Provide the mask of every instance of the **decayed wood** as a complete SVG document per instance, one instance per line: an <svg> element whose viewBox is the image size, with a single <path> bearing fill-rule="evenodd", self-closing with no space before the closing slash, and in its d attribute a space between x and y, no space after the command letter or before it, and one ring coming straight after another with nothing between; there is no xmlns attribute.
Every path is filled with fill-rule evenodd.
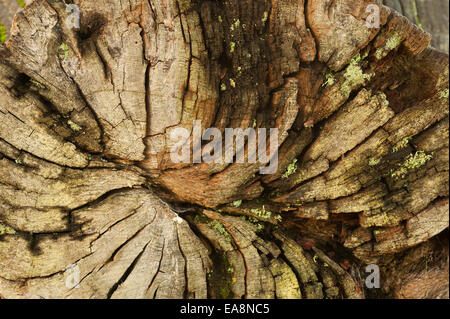
<svg viewBox="0 0 450 319"><path fill-rule="evenodd" d="M448 55L428 47L431 36L388 7L381 6L380 28L366 28L367 6L378 2L372 0L314 1L293 0L161 1L73 1L81 9L81 29L70 29L65 23L68 14L62 1L33 0L15 16L8 42L0 47L0 297L89 298L355 298L389 296L401 298L448 297L448 250L439 242L448 241L448 109ZM259 175L261 163L231 164L174 164L170 158L174 128L193 129L193 120L202 121L202 128L279 128L279 166L274 175ZM381 266L384 286L378 296L366 288L359 274L369 262ZM69 284L75 270L79 276L75 286Z"/></svg>

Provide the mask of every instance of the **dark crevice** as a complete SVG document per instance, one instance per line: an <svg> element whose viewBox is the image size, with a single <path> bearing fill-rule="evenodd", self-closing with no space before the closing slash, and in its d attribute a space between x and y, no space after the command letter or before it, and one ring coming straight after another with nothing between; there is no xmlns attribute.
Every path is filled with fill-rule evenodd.
<svg viewBox="0 0 450 319"><path fill-rule="evenodd" d="M163 258L164 257L165 243L165 238L163 238L163 242L161 250L161 254L160 259L158 264L158 268L150 282L148 286L147 287L146 291L148 292L148 291L152 286L155 280L160 272L161 267ZM157 289L156 288L154 295L155 298L157 291Z"/></svg>
<svg viewBox="0 0 450 319"><path fill-rule="evenodd" d="M112 286L108 292L107 297L107 299L111 299L111 298L113 294L117 289L128 277L134 269L136 265L145 251L148 245L147 243L142 250L133 261L119 280Z"/></svg>
<svg viewBox="0 0 450 319"><path fill-rule="evenodd" d="M188 282L187 263L188 261L181 247L179 234L178 231L178 227L176 227L176 236L178 248L185 262L184 269L185 288L183 292L183 299L187 299L188 297L188 292L189 294L188 287L189 287Z"/></svg>

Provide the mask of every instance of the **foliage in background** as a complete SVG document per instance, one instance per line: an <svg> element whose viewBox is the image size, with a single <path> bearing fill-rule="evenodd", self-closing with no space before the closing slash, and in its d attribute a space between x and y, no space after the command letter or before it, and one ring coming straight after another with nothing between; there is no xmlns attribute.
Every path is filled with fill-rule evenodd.
<svg viewBox="0 0 450 319"><path fill-rule="evenodd" d="M6 42L7 35L7 31L5 26L1 23L0 24L0 43L2 43Z"/></svg>

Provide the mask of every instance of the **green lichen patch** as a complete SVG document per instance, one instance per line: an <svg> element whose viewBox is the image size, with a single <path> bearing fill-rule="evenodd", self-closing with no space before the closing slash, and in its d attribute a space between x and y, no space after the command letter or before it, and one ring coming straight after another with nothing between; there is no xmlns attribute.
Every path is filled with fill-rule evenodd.
<svg viewBox="0 0 450 319"><path fill-rule="evenodd" d="M240 21L241 20L237 19L234 24L231 25L230 28L231 31L235 31L234 30L239 28L240 26Z"/></svg>
<svg viewBox="0 0 450 319"><path fill-rule="evenodd" d="M283 179L287 178L296 172L298 167L297 164L297 159L294 159L292 163L290 164L289 165L286 171L282 176Z"/></svg>
<svg viewBox="0 0 450 319"><path fill-rule="evenodd" d="M199 223L206 224L211 228L223 235L228 242L231 242L231 237L223 225L220 221L211 219L206 216L203 214L198 214L194 217L195 221Z"/></svg>
<svg viewBox="0 0 450 319"><path fill-rule="evenodd" d="M264 230L265 226L265 225L255 218L250 216L241 216L241 219L245 221L247 221L251 223L256 226L257 232L262 232Z"/></svg>
<svg viewBox="0 0 450 319"><path fill-rule="evenodd" d="M43 84L39 82L34 80L30 80L30 83L35 87L39 89L46 89L46 88Z"/></svg>
<svg viewBox="0 0 450 319"><path fill-rule="evenodd" d="M251 209L251 213L264 219L270 219L272 216L272 212L265 209L265 206L264 206L260 209Z"/></svg>
<svg viewBox="0 0 450 319"><path fill-rule="evenodd" d="M375 166L379 164L381 160L381 159L378 158L378 159L374 157L370 157L372 158L369 158L369 166Z"/></svg>
<svg viewBox="0 0 450 319"><path fill-rule="evenodd" d="M211 220L206 216L203 214L197 214L194 218L195 221L199 223L206 224Z"/></svg>
<svg viewBox="0 0 450 319"><path fill-rule="evenodd" d="M3 235L12 235L16 234L16 231L12 228L4 224L0 223L0 236Z"/></svg>
<svg viewBox="0 0 450 319"><path fill-rule="evenodd" d="M427 154L423 151L419 151L414 154L409 154L403 162L399 164L397 169L391 170L390 174L392 178L396 180L405 178L410 170L414 170L419 168L425 165L429 161L433 158L433 154Z"/></svg>
<svg viewBox="0 0 450 319"><path fill-rule="evenodd" d="M232 204L232 206L236 207L240 207L242 203L242 200L236 200L238 201L234 201Z"/></svg>
<svg viewBox="0 0 450 319"><path fill-rule="evenodd" d="M208 224L208 226L214 229L224 236L228 242L231 242L231 238L229 234L225 228L222 223L217 220L211 220Z"/></svg>
<svg viewBox="0 0 450 319"><path fill-rule="evenodd" d="M446 89L440 92L440 95L439 95L441 99L448 99L449 95L449 88Z"/></svg>
<svg viewBox="0 0 450 319"><path fill-rule="evenodd" d="M236 47L236 43L232 41L230 43L230 53L234 53Z"/></svg>
<svg viewBox="0 0 450 319"><path fill-rule="evenodd" d="M230 267L227 267L226 271L231 274L235 273L234 272L234 268L232 266L228 266Z"/></svg>
<svg viewBox="0 0 450 319"><path fill-rule="evenodd" d="M17 0L17 2L20 7L24 8L26 4L25 3L23 0Z"/></svg>
<svg viewBox="0 0 450 319"><path fill-rule="evenodd" d="M383 58L391 51L398 47L402 43L402 39L398 32L394 31L393 31L388 39L387 39L384 47L377 49L376 53L375 54L376 58L379 60Z"/></svg>
<svg viewBox="0 0 450 319"><path fill-rule="evenodd" d="M275 214L274 217L275 220L279 222L283 221L282 220L282 219L281 215L277 214Z"/></svg>
<svg viewBox="0 0 450 319"><path fill-rule="evenodd" d="M263 18L261 20L263 25L265 25L266 21L267 23L268 17L268 13L266 10L263 15Z"/></svg>
<svg viewBox="0 0 450 319"><path fill-rule="evenodd" d="M406 137L395 145L392 149L392 151L393 153L398 152L398 151L407 147L412 139L412 137Z"/></svg>
<svg viewBox="0 0 450 319"><path fill-rule="evenodd" d="M261 232L263 231L265 227L264 224L260 223L254 223L255 227L256 225L257 232Z"/></svg>
<svg viewBox="0 0 450 319"><path fill-rule="evenodd" d="M64 42L59 46L59 57L62 59L67 59L69 56L69 49L68 45Z"/></svg>
<svg viewBox="0 0 450 319"><path fill-rule="evenodd" d="M277 221L281 221L282 219L282 217L278 214L274 214L270 211L266 210L264 204L261 209L251 209L250 212L256 216L257 216L263 219L270 219L272 218Z"/></svg>
<svg viewBox="0 0 450 319"><path fill-rule="evenodd" d="M240 77L242 74L242 68L243 67L239 66L237 68L237 73L238 73L237 77Z"/></svg>
<svg viewBox="0 0 450 319"><path fill-rule="evenodd" d="M366 80L370 80L373 74L365 74L359 64L361 60L360 54L357 54L350 62L345 71L344 76L345 80L341 87L341 92L345 97L349 96L351 92L354 88L364 84Z"/></svg>
<svg viewBox="0 0 450 319"><path fill-rule="evenodd" d="M331 71L329 72L325 75L325 80L323 84L321 85L325 87L333 85L335 83L335 79L333 74Z"/></svg>
<svg viewBox="0 0 450 319"><path fill-rule="evenodd" d="M68 120L67 123L72 130L77 132L82 130L82 127L77 124L74 122L70 120Z"/></svg>

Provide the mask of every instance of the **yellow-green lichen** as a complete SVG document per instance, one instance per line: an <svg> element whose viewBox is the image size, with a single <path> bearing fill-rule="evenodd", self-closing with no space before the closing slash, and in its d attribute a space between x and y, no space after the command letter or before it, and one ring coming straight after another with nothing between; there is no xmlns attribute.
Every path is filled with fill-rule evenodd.
<svg viewBox="0 0 450 319"><path fill-rule="evenodd" d="M68 120L67 123L72 130L77 132L82 130L82 127L77 124L74 122L70 120Z"/></svg>
<svg viewBox="0 0 450 319"><path fill-rule="evenodd" d="M46 88L43 84L39 82L34 80L30 80L30 82L31 84L39 89L44 89Z"/></svg>
<svg viewBox="0 0 450 319"><path fill-rule="evenodd" d="M277 214L275 216L274 214L274 219L279 222L283 221L282 220L282 219L281 215Z"/></svg>
<svg viewBox="0 0 450 319"><path fill-rule="evenodd" d="M385 46L382 48L377 49L376 54L376 58L379 60L385 57L388 53L396 48L401 44L402 40L402 39L398 32L394 31L393 31L390 36L386 41Z"/></svg>
<svg viewBox="0 0 450 319"><path fill-rule="evenodd" d="M330 70L325 76L325 80L323 84L321 85L324 87L326 87L334 84L335 83L335 79L333 74Z"/></svg>
<svg viewBox="0 0 450 319"><path fill-rule="evenodd" d="M448 99L449 95L449 88L446 89L440 92L440 98L443 99Z"/></svg>
<svg viewBox="0 0 450 319"><path fill-rule="evenodd" d="M267 23L268 17L268 13L266 10L263 15L263 18L261 20L263 25L265 25L266 21Z"/></svg>
<svg viewBox="0 0 450 319"><path fill-rule="evenodd" d="M297 164L297 159L294 159L292 163L290 164L289 165L286 171L282 176L282 178L287 178L296 172L298 167Z"/></svg>
<svg viewBox="0 0 450 319"><path fill-rule="evenodd" d="M12 235L16 234L16 231L12 228L11 227L4 224L0 223L0 235Z"/></svg>
<svg viewBox="0 0 450 319"><path fill-rule="evenodd" d="M232 206L236 207L240 207L242 203L242 200L236 200L238 201L234 201L232 204Z"/></svg>
<svg viewBox="0 0 450 319"><path fill-rule="evenodd" d="M230 28L231 31L235 31L234 30L239 28L240 24L240 20L238 19L237 19L234 24L231 25Z"/></svg>
<svg viewBox="0 0 450 319"><path fill-rule="evenodd" d="M203 214L197 214L194 218L195 221L199 223L206 224L211 220Z"/></svg>
<svg viewBox="0 0 450 319"><path fill-rule="evenodd" d="M412 139L412 137L407 137L405 138L399 142L392 148L392 152L394 153L398 151L407 147L409 143Z"/></svg>
<svg viewBox="0 0 450 319"><path fill-rule="evenodd" d="M231 242L231 238L229 234L225 228L222 223L217 220L211 220L208 224L208 226L214 229L224 236L227 241L230 242Z"/></svg>
<svg viewBox="0 0 450 319"><path fill-rule="evenodd" d="M406 157L405 161L398 165L398 168L390 172L391 177L397 180L401 178L405 178L410 170L413 170L421 167L433 158L433 154L427 154L423 151L419 151L414 154L410 154Z"/></svg>
<svg viewBox="0 0 450 319"><path fill-rule="evenodd" d="M227 90L227 86L223 83L222 82L220 89L222 91L226 91Z"/></svg>
<svg viewBox="0 0 450 319"><path fill-rule="evenodd" d="M257 216L262 217L260 218L268 219L272 217L272 212L265 209L265 206L264 206L260 209L251 209L251 212Z"/></svg>
<svg viewBox="0 0 450 319"><path fill-rule="evenodd" d="M270 211L266 210L264 204L263 207L260 209L251 209L250 212L257 216L264 219L270 219L271 217L276 220L281 222L282 218L279 214L274 214Z"/></svg>
<svg viewBox="0 0 450 319"><path fill-rule="evenodd" d="M221 24L223 21L223 20L221 16L219 14L218 19L218 20Z"/></svg>
<svg viewBox="0 0 450 319"><path fill-rule="evenodd" d="M68 46L64 41L59 47L60 52L59 53L60 58L65 59L67 59L69 56L69 48Z"/></svg>
<svg viewBox="0 0 450 319"><path fill-rule="evenodd" d="M236 84L234 80L232 79L230 79L230 84L234 89L236 86Z"/></svg>
<svg viewBox="0 0 450 319"><path fill-rule="evenodd" d="M256 231L258 232L262 232L264 229L264 224L260 223L254 223L254 224L256 227Z"/></svg>
<svg viewBox="0 0 450 319"><path fill-rule="evenodd" d="M344 76L345 80L341 87L341 92L345 97L349 96L351 92L354 88L364 84L366 80L370 80L373 74L365 74L358 63L362 60L360 54L357 54L350 62L345 71Z"/></svg>
<svg viewBox="0 0 450 319"><path fill-rule="evenodd" d="M259 232L263 231L265 227L263 223L260 222L256 219L250 216L241 216L241 219L245 221L247 221L251 223L256 227L256 231Z"/></svg>
<svg viewBox="0 0 450 319"><path fill-rule="evenodd" d="M17 2L20 7L24 8L26 4L25 3L23 0L17 0Z"/></svg>
<svg viewBox="0 0 450 319"><path fill-rule="evenodd" d="M381 160L382 159L379 159L372 157L370 158L369 159L369 166L375 166L379 164Z"/></svg>
<svg viewBox="0 0 450 319"><path fill-rule="evenodd" d="M232 41L230 43L230 53L233 53L234 52L236 47L236 43Z"/></svg>

